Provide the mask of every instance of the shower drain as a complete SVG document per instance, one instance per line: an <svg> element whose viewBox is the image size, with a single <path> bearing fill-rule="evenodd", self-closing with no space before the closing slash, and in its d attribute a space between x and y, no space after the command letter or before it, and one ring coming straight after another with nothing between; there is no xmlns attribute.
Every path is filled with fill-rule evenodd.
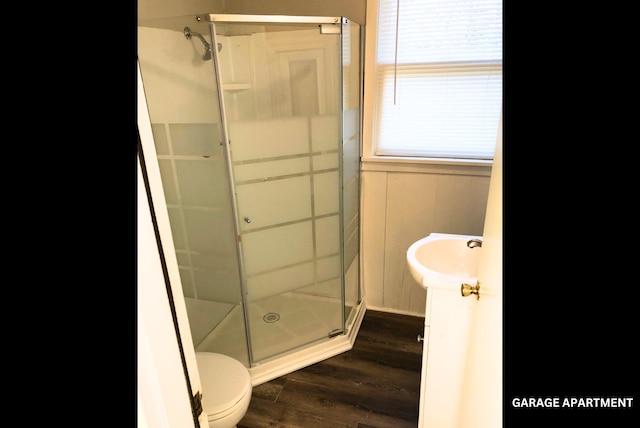
<svg viewBox="0 0 640 428"><path fill-rule="evenodd" d="M263 320L268 323L272 323L276 322L280 319L280 315L277 313L270 312L263 316Z"/></svg>

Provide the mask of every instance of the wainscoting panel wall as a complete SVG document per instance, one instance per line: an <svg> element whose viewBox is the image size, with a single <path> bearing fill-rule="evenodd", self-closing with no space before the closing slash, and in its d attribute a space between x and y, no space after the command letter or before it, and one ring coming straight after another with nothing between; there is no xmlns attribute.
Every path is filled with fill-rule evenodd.
<svg viewBox="0 0 640 428"><path fill-rule="evenodd" d="M404 168L407 170L388 171L365 165L363 175L363 277L367 307L386 311L424 316L426 292L415 283L406 266L406 251L413 242L432 233L445 233L482 235L483 231L490 176L490 169L449 168L440 173L431 168L421 172L419 167Z"/></svg>

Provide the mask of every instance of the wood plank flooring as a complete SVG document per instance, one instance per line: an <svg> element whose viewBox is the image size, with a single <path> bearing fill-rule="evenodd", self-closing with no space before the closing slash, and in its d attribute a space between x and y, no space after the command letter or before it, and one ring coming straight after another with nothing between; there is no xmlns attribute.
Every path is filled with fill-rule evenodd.
<svg viewBox="0 0 640 428"><path fill-rule="evenodd" d="M288 428L416 428L418 420L422 343L417 341L417 334L423 335L424 318L367 310L353 348L349 351L260 385L253 388L250 406L245 416L238 425L238 428L263 428L267 427Z"/></svg>

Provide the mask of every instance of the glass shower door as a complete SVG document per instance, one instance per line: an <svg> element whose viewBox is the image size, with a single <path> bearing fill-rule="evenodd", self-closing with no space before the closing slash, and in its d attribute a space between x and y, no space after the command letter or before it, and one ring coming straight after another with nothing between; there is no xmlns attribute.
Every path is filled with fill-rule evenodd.
<svg viewBox="0 0 640 428"><path fill-rule="evenodd" d="M161 176L193 341L196 351L218 352L229 355L249 366L250 362L245 330L232 196L225 155L222 144L222 123L212 58L207 48L210 44L209 26L189 17L153 21L138 27L138 55Z"/></svg>
<svg viewBox="0 0 640 428"><path fill-rule="evenodd" d="M344 318L341 199L342 195L342 114L341 25L326 24L225 22L213 20L212 27L214 33L235 193L245 284L246 313L253 361L257 362L320 340L326 340L343 332Z"/></svg>

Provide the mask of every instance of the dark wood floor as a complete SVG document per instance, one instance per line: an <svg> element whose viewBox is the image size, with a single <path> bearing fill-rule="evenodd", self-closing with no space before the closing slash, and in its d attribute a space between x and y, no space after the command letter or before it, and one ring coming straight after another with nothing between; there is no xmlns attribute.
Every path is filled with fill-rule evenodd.
<svg viewBox="0 0 640 428"><path fill-rule="evenodd" d="M418 420L422 343L417 341L417 334L423 334L424 318L367 310L353 348L347 352L254 387L249 409L237 428L293 427L310 428L391 428L416 427Z"/></svg>

